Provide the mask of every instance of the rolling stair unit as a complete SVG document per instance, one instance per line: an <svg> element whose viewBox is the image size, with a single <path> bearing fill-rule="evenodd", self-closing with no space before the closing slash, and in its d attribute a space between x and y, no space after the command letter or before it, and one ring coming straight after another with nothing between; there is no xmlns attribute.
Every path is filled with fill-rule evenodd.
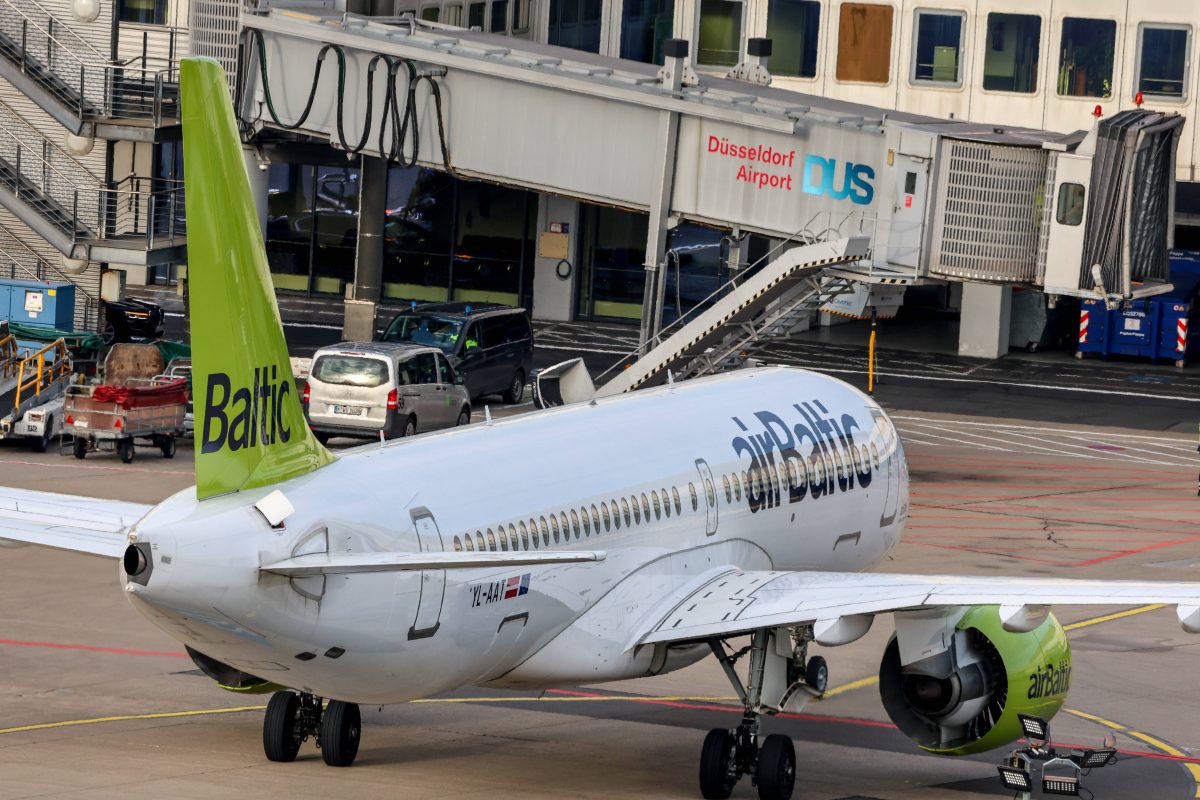
<svg viewBox="0 0 1200 800"><path fill-rule="evenodd" d="M796 246L745 279L732 281L719 291L725 293L706 310L684 318L659 334L633 364L624 359L599 378L621 370L597 388L580 359L570 360L541 371L534 383L534 403L544 408L603 397L720 371L742 361L739 354L774 338L784 337L795 327L801 315L818 308L852 287L851 279L824 274L828 268L869 258L872 240L866 236L853 236Z"/></svg>
<svg viewBox="0 0 1200 800"><path fill-rule="evenodd" d="M71 380L72 361L64 340L58 339L27 355L23 355L14 336L7 332L7 322L0 332L0 438L28 435L26 415L33 410L56 402L60 404L65 391Z"/></svg>

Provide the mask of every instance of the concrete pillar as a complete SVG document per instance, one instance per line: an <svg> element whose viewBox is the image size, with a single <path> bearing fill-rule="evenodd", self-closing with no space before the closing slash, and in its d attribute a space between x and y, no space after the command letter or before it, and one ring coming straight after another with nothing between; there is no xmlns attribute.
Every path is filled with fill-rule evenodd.
<svg viewBox="0 0 1200 800"><path fill-rule="evenodd" d="M986 283L963 282L958 351L959 356L994 359L1007 354L1009 347L1009 338L1012 290L1010 286Z"/></svg>
<svg viewBox="0 0 1200 800"><path fill-rule="evenodd" d="M360 186L354 283L347 290L345 305L343 336L346 340L369 341L374 338L376 308L380 298L383 260L383 234L386 210L388 167L385 159L363 156L360 159L359 185Z"/></svg>
<svg viewBox="0 0 1200 800"><path fill-rule="evenodd" d="M251 192L259 218L260 229L265 237L268 212L269 178L268 165L260 160L254 148L244 148L243 152L245 164Z"/></svg>
<svg viewBox="0 0 1200 800"><path fill-rule="evenodd" d="M579 202L572 199L549 195L539 195L538 206L536 255L534 262L533 297L532 317L539 320L566 321L571 320L578 277L577 261L579 229Z"/></svg>

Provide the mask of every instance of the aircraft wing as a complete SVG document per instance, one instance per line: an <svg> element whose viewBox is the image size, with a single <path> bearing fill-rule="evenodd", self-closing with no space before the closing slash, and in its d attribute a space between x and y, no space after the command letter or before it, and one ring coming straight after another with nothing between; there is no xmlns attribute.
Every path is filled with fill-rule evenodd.
<svg viewBox="0 0 1200 800"><path fill-rule="evenodd" d="M127 532L152 506L86 497L0 487L0 539L116 558L120 557L127 546Z"/></svg>
<svg viewBox="0 0 1200 800"><path fill-rule="evenodd" d="M843 617L948 606L999 605L1016 611L1024 606L1075 605L1112 605L1160 603L1177 605L1180 621L1189 632L1200 633L1200 583L1079 580L1061 579L819 572L747 571L729 569L681 598L675 597L649 629L638 632L629 647L660 642L681 642L743 634L763 628L809 624L821 627Z"/></svg>
<svg viewBox="0 0 1200 800"><path fill-rule="evenodd" d="M308 576L330 574L433 569L454 569L531 566L603 561L606 553L597 551L543 551L539 553L521 552L452 552L384 552L315 554L298 556L260 566L260 571L290 576Z"/></svg>

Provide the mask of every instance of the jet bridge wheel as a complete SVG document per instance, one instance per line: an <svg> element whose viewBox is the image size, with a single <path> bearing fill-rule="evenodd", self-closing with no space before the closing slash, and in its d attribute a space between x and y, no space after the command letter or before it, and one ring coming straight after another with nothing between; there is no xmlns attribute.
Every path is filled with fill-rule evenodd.
<svg viewBox="0 0 1200 800"><path fill-rule="evenodd" d="M271 761L280 762L290 762L295 760L301 743L305 737L298 727L301 705L301 698L291 691L281 691L273 694L268 704L264 719L263 734L263 744L266 757Z"/></svg>
<svg viewBox="0 0 1200 800"><path fill-rule="evenodd" d="M325 763L330 766L347 767L353 763L357 755L361 734L361 720L359 708L357 704L334 700L329 702L322 717L320 731L320 745Z"/></svg>

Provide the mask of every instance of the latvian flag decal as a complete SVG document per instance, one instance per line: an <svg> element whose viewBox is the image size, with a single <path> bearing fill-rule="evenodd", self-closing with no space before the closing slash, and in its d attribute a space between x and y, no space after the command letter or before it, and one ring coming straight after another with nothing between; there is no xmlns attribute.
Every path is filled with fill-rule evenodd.
<svg viewBox="0 0 1200 800"><path fill-rule="evenodd" d="M504 599L511 599L521 595L527 595L530 581L530 573L525 573L519 576L514 576L507 579L505 591L503 595Z"/></svg>

